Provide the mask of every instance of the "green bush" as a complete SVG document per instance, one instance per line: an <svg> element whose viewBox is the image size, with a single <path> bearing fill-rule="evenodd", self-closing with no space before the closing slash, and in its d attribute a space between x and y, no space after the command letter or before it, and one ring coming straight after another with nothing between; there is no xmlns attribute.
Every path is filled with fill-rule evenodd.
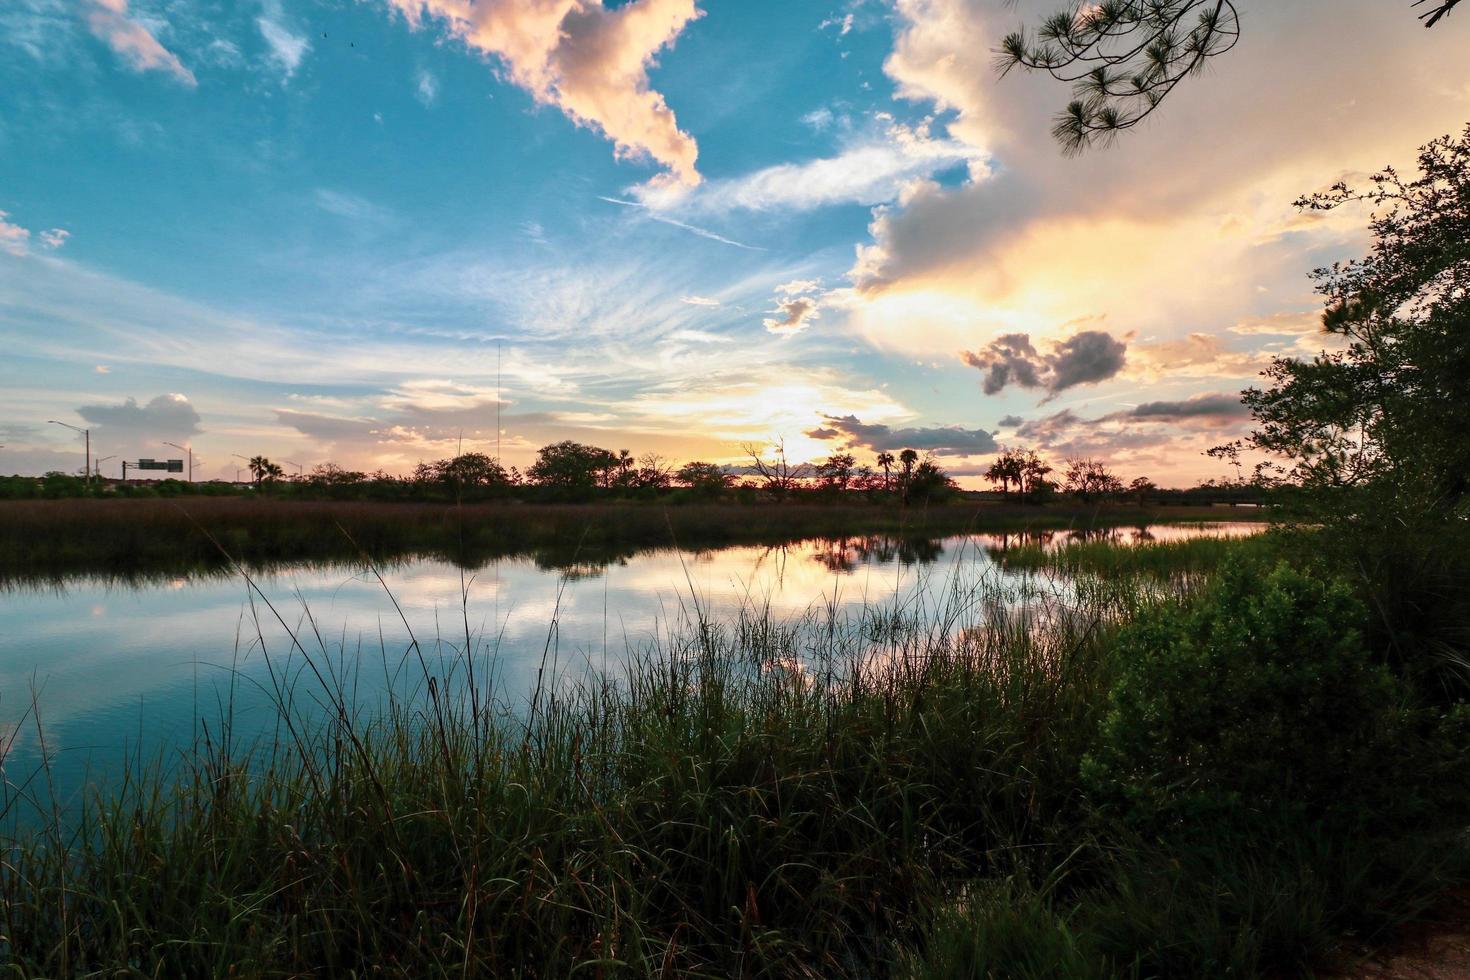
<svg viewBox="0 0 1470 980"><path fill-rule="evenodd" d="M1408 688L1370 655L1358 630L1366 615L1346 585L1315 579L1281 564L1268 571L1248 563L1235 563L1195 604L1163 607L1134 621L1119 637L1121 668L1096 750L1083 761L1083 779L1102 804L1140 829L1177 831L1222 820L1247 821L1268 813L1351 825L1416 805L1420 774L1407 757L1432 748L1421 739L1424 718L1410 707Z"/></svg>
<svg viewBox="0 0 1470 980"><path fill-rule="evenodd" d="M1194 602L1147 610L1119 633L1119 672L1096 748L1082 760L1083 781L1097 808L1099 835L1107 841L1102 884L1083 921L1111 955L1156 975L1255 975L1264 970L1303 968L1346 932L1370 937L1416 916L1463 871L1470 778L1465 752L1470 710L1417 707L1410 683L1374 658L1359 628L1367 615L1347 586L1279 566L1234 563Z"/></svg>

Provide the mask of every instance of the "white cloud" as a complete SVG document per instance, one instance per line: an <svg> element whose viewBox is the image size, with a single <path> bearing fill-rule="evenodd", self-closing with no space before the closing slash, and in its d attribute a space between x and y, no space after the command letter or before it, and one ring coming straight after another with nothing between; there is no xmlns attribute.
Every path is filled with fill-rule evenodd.
<svg viewBox="0 0 1470 980"><path fill-rule="evenodd" d="M838 156L772 166L735 178L711 181L696 191L660 183L633 189L633 193L649 207L659 210L723 213L738 210L763 211L804 211L839 204L878 204L898 199L907 183L964 165L973 175L984 171L984 155L973 147L953 139L933 137L926 126L910 127L889 121L883 129L847 146Z"/></svg>
<svg viewBox="0 0 1470 980"><path fill-rule="evenodd" d="M310 47L310 43L305 35L293 33L284 23L284 12L279 0L264 0L262 14L256 19L257 26L268 47L268 60L281 73L283 81L290 79L298 69Z"/></svg>
<svg viewBox="0 0 1470 980"><path fill-rule="evenodd" d="M139 72L163 71L189 87L195 87L198 83L193 73L180 62L179 58L160 43L151 30L137 19L129 16L129 0L83 0L86 22L93 35L102 40L132 69Z"/></svg>
<svg viewBox="0 0 1470 980"><path fill-rule="evenodd" d="M415 96L425 107L431 106L437 101L439 86L438 80L430 71L420 69L416 75Z"/></svg>
<svg viewBox="0 0 1470 980"><path fill-rule="evenodd" d="M27 255L30 236L30 230L10 222L8 212L0 211L0 248L16 256Z"/></svg>
<svg viewBox="0 0 1470 980"><path fill-rule="evenodd" d="M42 245L46 248L53 250L61 248L70 237L70 232L60 228L53 228L44 231L38 236Z"/></svg>
<svg viewBox="0 0 1470 980"><path fill-rule="evenodd" d="M499 57L511 81L530 92L538 102L557 106L576 123L595 129L614 142L618 157L649 157L668 169L671 179L690 185L699 183L696 140L680 129L663 96L650 88L648 69L660 51L672 45L685 26L702 15L694 0L636 0L611 8L599 0L501 0L492 4L469 0L387 0L416 28L428 17L441 21L448 32L474 49Z"/></svg>
<svg viewBox="0 0 1470 980"><path fill-rule="evenodd" d="M697 295L682 297L681 302L690 305L709 307L715 307L721 305L719 300Z"/></svg>

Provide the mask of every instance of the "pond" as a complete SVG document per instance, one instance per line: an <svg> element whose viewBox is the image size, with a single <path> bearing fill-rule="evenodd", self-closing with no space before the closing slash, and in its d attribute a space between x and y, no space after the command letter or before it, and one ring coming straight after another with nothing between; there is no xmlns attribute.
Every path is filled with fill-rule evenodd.
<svg viewBox="0 0 1470 980"><path fill-rule="evenodd" d="M752 603L782 620L817 609L839 613L873 604L913 600L956 580L1016 576L998 566L995 555L1019 544L1060 545L1099 533L1047 532L1040 535L984 534L913 540L875 536L809 540L778 547L733 547L709 551L654 550L612 562L547 569L528 557L505 557L470 571L438 560L405 561L373 571L362 567L288 565L254 573L119 580L98 576L4 586L0 594L0 750L6 783L18 786L42 771L64 807L89 780L105 781L131 757L163 761L229 710L236 738L269 739L276 735L278 697L296 697L308 713L318 684L347 689L356 703L368 704L388 690L408 694L424 676L418 653L433 661L429 672L453 680L468 631L482 683L489 674L499 698L524 704L540 677L611 671L694 614L724 622ZM1258 533L1259 523L1160 525L1100 532L1119 545Z"/></svg>

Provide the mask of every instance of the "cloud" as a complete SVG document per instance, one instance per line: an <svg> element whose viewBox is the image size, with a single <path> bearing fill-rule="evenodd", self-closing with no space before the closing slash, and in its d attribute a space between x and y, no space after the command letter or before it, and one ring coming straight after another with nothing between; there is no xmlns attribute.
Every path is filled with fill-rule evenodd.
<svg viewBox="0 0 1470 980"><path fill-rule="evenodd" d="M426 70L421 70L416 74L415 97L426 107L432 106L437 100L439 88L438 80L432 73Z"/></svg>
<svg viewBox="0 0 1470 980"><path fill-rule="evenodd" d="M8 212L0 211L0 248L15 256L23 256L28 254L28 245L31 234L29 230L8 220L9 216Z"/></svg>
<svg viewBox="0 0 1470 980"><path fill-rule="evenodd" d="M9 220L10 214L0 209L0 249L14 256L23 257L29 254L32 235L30 230ZM70 237L70 232L60 228L52 228L39 233L36 237L42 247L48 250L60 249Z"/></svg>
<svg viewBox="0 0 1470 980"><path fill-rule="evenodd" d="M501 0L492 4L467 0L387 0L416 29L428 17L442 22L447 32L477 50L497 56L512 82L528 91L538 102L557 106L575 123L594 129L615 143L617 157L651 158L667 169L672 179L687 185L699 184L697 141L681 129L662 95L651 89L647 71L660 51L672 45L687 24L703 15L693 0L635 0L611 8L599 0Z"/></svg>
<svg viewBox="0 0 1470 980"><path fill-rule="evenodd" d="M1038 352L1027 335L1018 333L1002 335L982 350L962 353L963 361L984 373L983 390L988 395L995 395L1011 384L1026 388L1043 388L1052 396L1077 385L1099 383L1115 376L1125 367L1127 345L1104 331L1090 330L1078 332L1065 340L1052 342L1053 352L1044 355Z"/></svg>
<svg viewBox="0 0 1470 980"><path fill-rule="evenodd" d="M279 0L264 0L262 15L257 18L257 26L268 47L268 60L281 73L283 82L290 79L298 69L311 45L305 35L297 35L287 28L284 22L284 12Z"/></svg>
<svg viewBox="0 0 1470 980"><path fill-rule="evenodd" d="M1140 420L1174 421L1192 419L1230 419L1248 416L1249 412L1238 393L1206 393L1180 401L1154 401L1141 404L1126 412L1124 417Z"/></svg>
<svg viewBox="0 0 1470 980"><path fill-rule="evenodd" d="M861 447L876 452L900 450L907 448L933 452L937 455L967 456L994 453L998 448L993 434L982 429L968 430L958 427L895 428L882 424L864 423L854 415L838 416L824 416L823 425L804 434L811 438L821 440L844 440L849 447Z"/></svg>
<svg viewBox="0 0 1470 980"><path fill-rule="evenodd" d="M1323 333L1322 311L1319 307L1311 310L1282 312L1267 316L1249 318L1238 323L1230 328L1230 332L1243 335L1263 335L1280 336Z"/></svg>
<svg viewBox="0 0 1470 980"><path fill-rule="evenodd" d="M682 297L681 302L691 305L706 307L716 307L721 305L719 300L696 295Z"/></svg>
<svg viewBox="0 0 1470 980"><path fill-rule="evenodd" d="M138 21L129 17L129 0L83 0L86 10L86 22L93 35L106 43L133 70L143 72L155 70L166 72L188 87L197 87L197 81L192 72L181 63L177 56L165 48L148 28Z"/></svg>
<svg viewBox="0 0 1470 980"><path fill-rule="evenodd" d="M889 121L882 132L868 135L835 156L795 163L777 164L739 177L710 181L695 192L686 187L660 184L633 189L641 201L653 209L714 213L738 211L806 211L839 204L876 204L897 200L908 183L961 165L977 170L983 166L984 155L961 141L930 136L927 126L911 127ZM831 122L831 112L822 109L806 118L820 129Z"/></svg>
<svg viewBox="0 0 1470 980"><path fill-rule="evenodd" d="M1248 378L1256 375L1269 364L1270 356L1258 351L1241 352L1227 348L1219 337L1202 332L1193 332L1183 338L1147 344L1134 344L1134 358L1130 365L1130 374L1144 380L1185 377L1202 378Z"/></svg>
<svg viewBox="0 0 1470 980"><path fill-rule="evenodd" d="M820 298L816 295L820 290L820 280L810 279L806 280L793 280L779 285L774 289L778 297L772 316L763 319L763 326L771 333L788 336L801 332L820 316Z"/></svg>
<svg viewBox="0 0 1470 980"><path fill-rule="evenodd" d="M822 21L818 26L818 30L824 30L830 27L837 27L839 36L845 36L853 30L855 15L852 13L848 13L841 17L833 16Z"/></svg>
<svg viewBox="0 0 1470 980"><path fill-rule="evenodd" d="M184 438L199 432L200 416L187 397L181 394L158 395L141 407L133 397L114 405L93 404L80 407L77 412L101 438L144 440Z"/></svg>
<svg viewBox="0 0 1470 980"><path fill-rule="evenodd" d="M764 318L762 323L769 332L784 335L792 335L803 331L820 315L817 301L810 297L793 297L778 301L776 310L772 311L776 316Z"/></svg>

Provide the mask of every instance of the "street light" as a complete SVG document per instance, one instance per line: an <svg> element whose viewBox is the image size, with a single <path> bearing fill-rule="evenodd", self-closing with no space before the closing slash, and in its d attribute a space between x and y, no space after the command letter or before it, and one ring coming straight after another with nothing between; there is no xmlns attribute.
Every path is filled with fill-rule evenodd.
<svg viewBox="0 0 1470 980"><path fill-rule="evenodd" d="M185 451L188 455L188 481L192 483L192 450L189 446L185 446L169 442L165 442L162 444Z"/></svg>
<svg viewBox="0 0 1470 980"><path fill-rule="evenodd" d="M230 456L243 460L247 463L247 468L251 463L251 459L240 454L232 453ZM239 474L239 468L237 468L237 483Z"/></svg>
<svg viewBox="0 0 1470 980"><path fill-rule="evenodd" d="M290 465L296 466L298 472L297 473L298 481L301 477L302 473L302 465L294 461L287 459L283 459L284 462Z"/></svg>
<svg viewBox="0 0 1470 980"><path fill-rule="evenodd" d="M98 480L101 481L100 470L100 464L111 459L116 458L116 455L109 455L95 460L94 464L94 472Z"/></svg>
<svg viewBox="0 0 1470 980"><path fill-rule="evenodd" d="M89 429L84 429L68 423L55 420L48 420L48 424L58 424L73 430L84 434L86 442L86 460L84 470L84 479L90 484L91 476L90 437Z"/></svg>

